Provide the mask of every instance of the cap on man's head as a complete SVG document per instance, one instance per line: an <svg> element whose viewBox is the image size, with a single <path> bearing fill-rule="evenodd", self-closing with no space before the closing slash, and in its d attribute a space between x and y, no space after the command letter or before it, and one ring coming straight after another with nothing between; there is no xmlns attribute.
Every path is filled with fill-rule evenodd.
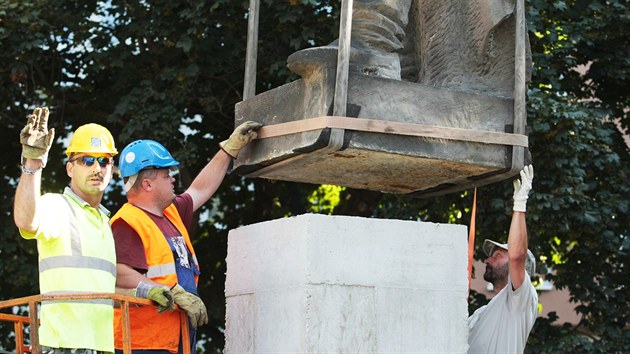
<svg viewBox="0 0 630 354"><path fill-rule="evenodd" d="M486 256L488 257L492 256L493 252L497 247L508 251L508 245L500 243L487 239L483 242L483 250ZM527 253L527 257L525 266L526 270L529 275L533 275L535 273L536 263L535 258L532 252L528 248Z"/></svg>

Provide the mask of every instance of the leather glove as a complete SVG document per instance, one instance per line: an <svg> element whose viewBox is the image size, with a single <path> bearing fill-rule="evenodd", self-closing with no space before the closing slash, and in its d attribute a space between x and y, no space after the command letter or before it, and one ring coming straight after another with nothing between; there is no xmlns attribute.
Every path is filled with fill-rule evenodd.
<svg viewBox="0 0 630 354"><path fill-rule="evenodd" d="M34 109L33 113L29 116L26 124L20 134L20 142L22 145L22 164L24 163L24 159L37 159L41 160L44 166L46 165L48 154L54 138L54 130L52 127L49 131L47 126L49 111L47 107L41 108L38 107Z"/></svg>
<svg viewBox="0 0 630 354"><path fill-rule="evenodd" d="M256 130L263 126L261 123L250 121L246 121L238 126L230 136L227 140L223 141L219 144L224 151L234 158L237 157L241 149L245 147L249 142L257 137L257 133Z"/></svg>
<svg viewBox="0 0 630 354"><path fill-rule="evenodd" d="M142 282L140 282L137 287L134 291L134 296L141 298L144 298L152 300L158 304L158 313L161 313L167 310L173 311L174 307L174 299L172 294L167 286L155 286Z"/></svg>
<svg viewBox="0 0 630 354"><path fill-rule="evenodd" d="M188 292L182 287L180 285L176 284L171 290L175 303L187 312L188 316L193 327L196 328L207 323L208 319L207 311L206 307L200 298L193 294Z"/></svg>
<svg viewBox="0 0 630 354"><path fill-rule="evenodd" d="M534 174L532 164L524 167L522 171L520 172L521 180L514 180L513 184L514 186L514 193L513 197L514 203L513 210L516 211L525 212L529 191L531 191Z"/></svg>

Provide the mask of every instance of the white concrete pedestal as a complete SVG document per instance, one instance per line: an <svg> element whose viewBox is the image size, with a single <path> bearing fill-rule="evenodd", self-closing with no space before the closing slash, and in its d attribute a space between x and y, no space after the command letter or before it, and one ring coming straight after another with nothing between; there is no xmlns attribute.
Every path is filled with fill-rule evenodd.
<svg viewBox="0 0 630 354"><path fill-rule="evenodd" d="M467 233L466 226L406 221L308 214L245 226L230 231L228 241L226 292L226 353L467 353Z"/></svg>

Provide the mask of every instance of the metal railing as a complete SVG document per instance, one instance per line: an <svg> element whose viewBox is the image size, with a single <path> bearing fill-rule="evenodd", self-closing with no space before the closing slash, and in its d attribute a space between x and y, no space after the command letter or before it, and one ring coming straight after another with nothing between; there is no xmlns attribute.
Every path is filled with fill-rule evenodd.
<svg viewBox="0 0 630 354"><path fill-rule="evenodd" d="M45 301L89 300L100 299L111 299L120 307L122 315L122 332L123 354L131 354L130 326L129 309L131 305L136 306L155 306L154 302L148 299L144 299L112 293L83 293L76 294L35 295L3 301L0 301L0 310L17 306L28 306L29 312L28 316L15 315L0 312L0 321L13 323L14 327L16 348L14 353L21 354L28 352L34 354L40 354L39 336L38 303ZM190 335L188 327L188 318L186 312L175 307L175 311L179 311L180 315L180 325L182 332L183 354L190 354ZM29 333L30 345L24 343L25 338L24 333L25 325L28 325L30 329Z"/></svg>

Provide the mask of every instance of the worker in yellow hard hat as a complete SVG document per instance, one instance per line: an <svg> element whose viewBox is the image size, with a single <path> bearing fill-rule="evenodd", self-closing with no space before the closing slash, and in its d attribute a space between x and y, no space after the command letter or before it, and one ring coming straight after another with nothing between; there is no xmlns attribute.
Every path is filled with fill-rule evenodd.
<svg viewBox="0 0 630 354"><path fill-rule="evenodd" d="M115 293L116 259L114 241L109 223L109 211L100 204L105 190L112 178L114 163L113 158L117 153L112 134L104 127L97 124L87 124L80 127L73 133L67 151L66 171L70 179L70 185L61 193L40 194L42 169L46 166L48 154L54 138L54 129L48 130L49 109L37 107L29 117L26 125L19 135L22 148L21 168L22 172L15 195L14 221L24 239L37 239L39 256L39 281L41 294L90 293ZM83 354L114 351L113 324L113 301L100 299L84 301L42 301L39 337L42 352L58 354L67 353Z"/></svg>

